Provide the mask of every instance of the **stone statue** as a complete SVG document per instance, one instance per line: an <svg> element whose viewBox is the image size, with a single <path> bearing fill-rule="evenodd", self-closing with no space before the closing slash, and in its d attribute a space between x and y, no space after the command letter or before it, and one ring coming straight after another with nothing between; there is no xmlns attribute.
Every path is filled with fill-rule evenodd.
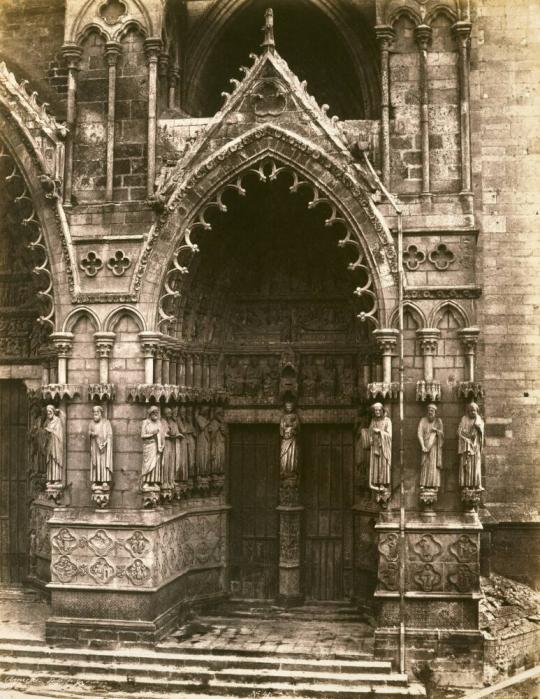
<svg viewBox="0 0 540 699"><path fill-rule="evenodd" d="M176 450L179 433L177 422L173 418L173 412L171 407L165 407L163 411L163 416L161 420L161 429L165 439L162 458L162 481L161 485L162 495L165 500L171 501L175 482L176 470Z"/></svg>
<svg viewBox="0 0 540 699"><path fill-rule="evenodd" d="M386 414L383 405L379 403L372 404L372 418L368 430L370 450L369 467L369 487L374 490L379 491L381 501L389 498L389 491L391 483L391 460L392 438L392 426L390 418Z"/></svg>
<svg viewBox="0 0 540 699"><path fill-rule="evenodd" d="M286 401L284 407L284 413L280 421L280 435L281 439L280 458L280 472L282 477L296 476L298 471L298 453L299 455L298 441L300 422L299 418L294 409L294 403L291 401Z"/></svg>
<svg viewBox="0 0 540 699"><path fill-rule="evenodd" d="M93 411L93 418L89 425L91 463L90 474L92 483L108 483L112 482L113 466L112 435L112 430L110 421L103 417L103 408L100 406L94 406Z"/></svg>
<svg viewBox="0 0 540 699"><path fill-rule="evenodd" d="M477 490L482 490L481 475L481 460L484 443L484 422L478 412L478 405L472 401L466 408L466 414L462 417L458 429L458 452L460 456L459 477L459 484L461 488Z"/></svg>
<svg viewBox="0 0 540 699"><path fill-rule="evenodd" d="M419 423L417 433L421 449L420 499L423 504L430 505L436 501L438 490L441 484L441 472L442 466L444 434L442 421L437 415L437 406L429 403L426 416L422 417Z"/></svg>
<svg viewBox="0 0 540 699"><path fill-rule="evenodd" d="M228 428L224 420L224 411L222 407L216 407L214 410L214 415L208 426L208 430L210 443L210 470L213 475L220 475L224 474L225 468L228 433Z"/></svg>
<svg viewBox="0 0 540 699"><path fill-rule="evenodd" d="M210 472L210 444L208 428L210 421L210 410L209 406L203 405L195 415L195 420L197 432L196 451L196 466L198 478L206 478Z"/></svg>
<svg viewBox="0 0 540 699"><path fill-rule="evenodd" d="M179 432L184 437L176 442L179 449L179 454L177 464L177 474L176 479L180 482L186 482L189 478L193 478L195 473L195 456L196 444L195 429L192 423L191 417L186 407L182 404L178 411L177 423Z"/></svg>
<svg viewBox="0 0 540 699"><path fill-rule="evenodd" d="M47 434L47 438L45 442L45 455L46 477L48 484L63 484L64 480L64 469L65 465L64 456L65 431L61 412L52 405L46 405L46 419L43 427Z"/></svg>
<svg viewBox="0 0 540 699"><path fill-rule="evenodd" d="M143 420L141 432L141 437L143 441L143 455L142 472L143 489L159 488L162 482L162 467L163 453L165 446L165 438L163 429L160 418L160 412L158 406L153 406L149 408L147 418Z"/></svg>

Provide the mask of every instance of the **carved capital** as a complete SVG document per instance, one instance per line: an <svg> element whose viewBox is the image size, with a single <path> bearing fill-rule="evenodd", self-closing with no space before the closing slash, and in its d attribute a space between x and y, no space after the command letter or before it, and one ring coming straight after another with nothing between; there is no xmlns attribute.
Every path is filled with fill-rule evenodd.
<svg viewBox="0 0 540 699"><path fill-rule="evenodd" d="M459 336L465 350L466 354L475 354L476 346L477 345L480 332L480 329L476 327L472 327L468 328L464 328L458 331Z"/></svg>
<svg viewBox="0 0 540 699"><path fill-rule="evenodd" d="M472 25L470 21L457 21L452 27L453 32L457 43L459 47L465 49L469 47L470 41L470 37L471 33Z"/></svg>
<svg viewBox="0 0 540 699"><path fill-rule="evenodd" d="M114 332L95 332L94 335L94 340L98 357L103 358L108 358L113 347L116 335Z"/></svg>
<svg viewBox="0 0 540 699"><path fill-rule="evenodd" d="M417 382L416 389L416 399L423 402L428 401L433 402L441 400L441 385L439 381L431 381L421 380Z"/></svg>
<svg viewBox="0 0 540 699"><path fill-rule="evenodd" d="M389 328L377 329L373 331L373 335L382 354L385 355L390 355L394 353L399 335L399 331L397 329Z"/></svg>
<svg viewBox="0 0 540 699"><path fill-rule="evenodd" d="M395 38L395 32L393 28L389 25L378 25L374 27L377 41L381 50L388 50L392 44Z"/></svg>
<svg viewBox="0 0 540 699"><path fill-rule="evenodd" d="M416 335L420 345L423 354L436 354L441 332L439 329L433 328L424 328L416 330Z"/></svg>
<svg viewBox="0 0 540 699"><path fill-rule="evenodd" d="M139 333L139 339L143 353L144 357L154 357L156 354L160 345L160 335L152 331L143 331Z"/></svg>
<svg viewBox="0 0 540 699"><path fill-rule="evenodd" d="M168 72L169 57L166 51L162 49L159 54L159 60L158 67L160 78L166 79Z"/></svg>
<svg viewBox="0 0 540 699"><path fill-rule="evenodd" d="M79 70L80 65L80 61L82 54L82 48L78 45L74 43L65 43L61 48L61 53L67 64L68 70Z"/></svg>
<svg viewBox="0 0 540 699"><path fill-rule="evenodd" d="M108 66L115 66L122 51L121 43L114 41L108 41L105 45L105 55Z"/></svg>
<svg viewBox="0 0 540 699"><path fill-rule="evenodd" d="M423 24L416 26L414 33L415 35L415 39L421 51L427 51L428 48L431 42L432 32L432 28L428 25Z"/></svg>
<svg viewBox="0 0 540 699"><path fill-rule="evenodd" d="M71 353L73 346L73 341L74 335L70 332L55 332L50 335L50 339L54 345L58 357L63 358L67 358Z"/></svg>
<svg viewBox="0 0 540 699"><path fill-rule="evenodd" d="M162 42L160 38L156 37L149 37L144 42L144 48L148 64L152 63L157 64L162 46Z"/></svg>

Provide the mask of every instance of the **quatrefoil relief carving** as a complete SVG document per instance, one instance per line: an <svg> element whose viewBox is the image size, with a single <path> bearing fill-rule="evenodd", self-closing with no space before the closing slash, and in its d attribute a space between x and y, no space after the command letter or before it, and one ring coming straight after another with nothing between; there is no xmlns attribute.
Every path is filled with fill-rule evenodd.
<svg viewBox="0 0 540 699"><path fill-rule="evenodd" d="M120 0L108 0L99 8L99 13L101 17L107 24L112 25L116 24L126 13L126 5Z"/></svg>
<svg viewBox="0 0 540 699"><path fill-rule="evenodd" d="M86 256L80 261L80 266L87 276L93 277L102 269L103 265L102 259L98 257L97 253L93 251L89 251Z"/></svg>
<svg viewBox="0 0 540 699"><path fill-rule="evenodd" d="M412 271L416 270L419 266L425 262L426 258L425 253L421 250L414 244L410 244L404 252L403 255L403 261L407 268Z"/></svg>
<svg viewBox="0 0 540 699"><path fill-rule="evenodd" d="M438 270L443 271L447 269L456 260L455 255L445 244L441 243L435 249L430 252L428 257L430 262L435 265Z"/></svg>
<svg viewBox="0 0 540 699"><path fill-rule="evenodd" d="M125 254L123 250L117 250L114 255L114 256L109 259L107 263L107 267L112 271L115 276L122 276L127 270L131 265L131 261Z"/></svg>

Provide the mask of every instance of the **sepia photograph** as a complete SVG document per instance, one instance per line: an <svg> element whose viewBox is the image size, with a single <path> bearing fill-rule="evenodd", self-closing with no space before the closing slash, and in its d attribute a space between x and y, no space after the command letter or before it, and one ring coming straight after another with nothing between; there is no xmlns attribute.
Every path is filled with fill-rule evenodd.
<svg viewBox="0 0 540 699"><path fill-rule="evenodd" d="M540 699L540 0L0 0L0 699Z"/></svg>

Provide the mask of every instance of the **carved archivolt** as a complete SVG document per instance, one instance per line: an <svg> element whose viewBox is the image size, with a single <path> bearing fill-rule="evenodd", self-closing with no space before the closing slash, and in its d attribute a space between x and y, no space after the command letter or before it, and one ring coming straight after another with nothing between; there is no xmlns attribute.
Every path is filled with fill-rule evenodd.
<svg viewBox="0 0 540 699"><path fill-rule="evenodd" d="M320 205L327 206L329 213L324 222L326 226L340 225L344 229L344 234L337 244L341 247L349 246L354 253L355 259L347 265L350 271L358 273L359 284L355 293L364 300L364 309L360 315L362 319L372 321L377 325L378 301L371 270L360 244L345 217L325 192L301 175L291 166L282 162L271 156L264 156L245 170L234 176L219 188L212 198L204 204L196 213L185 229L182 241L175 251L164 281L163 290L159 302L159 328L164 329L176 318L173 312L175 299L179 298L182 277L188 273L192 258L199 250L197 244L192 240L194 233L212 230L212 225L207 219L208 212L214 208L223 213L228 209L222 198L228 190L233 190L240 196L246 196L245 177L254 175L263 183L275 181L278 177L286 173L292 182L289 187L290 193L297 193L302 187L311 191L311 198L307 205L310 210ZM169 201L169 208L179 204L180 193L176 192Z"/></svg>
<svg viewBox="0 0 540 699"><path fill-rule="evenodd" d="M42 288L36 292L40 301L41 311L38 322L50 330L54 330L54 318L55 308L53 292L53 283L48 252L44 239L42 227L37 215L29 189L18 167L4 143L0 140L0 160L7 165L6 171L10 174L5 175L5 184L7 191L11 194L14 207L17 212L21 225L27 232L26 247L34 253L37 261L32 271L38 278Z"/></svg>

